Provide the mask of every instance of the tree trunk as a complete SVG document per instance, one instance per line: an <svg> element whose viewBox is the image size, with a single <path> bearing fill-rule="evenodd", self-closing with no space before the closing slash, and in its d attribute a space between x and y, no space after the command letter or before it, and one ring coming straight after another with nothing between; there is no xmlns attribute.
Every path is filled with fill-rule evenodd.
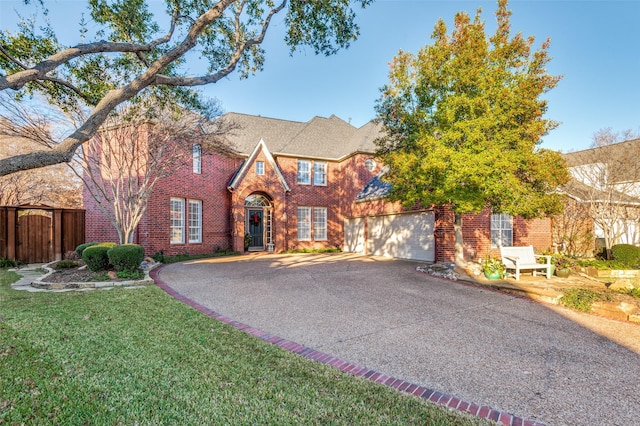
<svg viewBox="0 0 640 426"><path fill-rule="evenodd" d="M463 241L462 222L462 214L458 213L454 213L455 215L454 222L455 246L455 253L454 257L456 265L463 268L466 267L466 262L464 258L464 246Z"/></svg>

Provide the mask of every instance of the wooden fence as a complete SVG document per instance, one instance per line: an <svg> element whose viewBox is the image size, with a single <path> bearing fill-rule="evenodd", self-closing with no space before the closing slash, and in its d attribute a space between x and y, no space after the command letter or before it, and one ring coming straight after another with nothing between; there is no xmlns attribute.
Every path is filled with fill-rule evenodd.
<svg viewBox="0 0 640 426"><path fill-rule="evenodd" d="M73 250L85 240L85 211L78 209L60 209L43 206L0 206L0 258L6 258L27 263L43 263L62 259L65 253Z"/></svg>

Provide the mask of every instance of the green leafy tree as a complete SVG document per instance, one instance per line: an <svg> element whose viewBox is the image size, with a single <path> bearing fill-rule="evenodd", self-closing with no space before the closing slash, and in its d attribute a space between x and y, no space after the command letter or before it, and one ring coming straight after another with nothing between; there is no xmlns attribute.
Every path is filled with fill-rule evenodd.
<svg viewBox="0 0 640 426"><path fill-rule="evenodd" d="M456 261L463 264L462 235L462 214L478 212L488 207L493 211L531 218L559 212L562 206L561 197L553 192L557 186L567 181L568 173L559 153L539 148L541 137L558 124L543 117L548 105L540 96L557 85L560 78L547 74L549 39L533 52L534 37L525 38L519 33L512 37L510 31L510 14L506 0L499 0L496 14L497 29L494 35L488 38L478 10L473 21L466 12L456 13L453 31L449 35L443 19L437 22L432 35L433 43L422 48L416 55L401 51L392 61L388 84L381 89L382 95L375 106L386 135L378 140L378 155L390 169L386 178L392 185L390 199L401 201L407 208L418 203L423 206L448 205L455 211L456 247Z"/></svg>
<svg viewBox="0 0 640 426"><path fill-rule="evenodd" d="M147 0L87 0L89 14L86 21L81 22L80 43L72 47L62 45L57 39L55 29L48 24L37 26L34 20L21 20L18 32L0 32L0 91L15 89L17 99L36 92L45 96L48 101L69 113L85 108L89 110L88 118L49 150L14 156L0 160L0 176L19 171L70 161L76 149L93 136L115 108L126 101L134 101L144 91L152 91L157 99L193 108L199 106L199 98L192 88L217 82L237 70L243 78L262 69L265 55L261 45L274 17L283 13L286 29L285 41L293 53L299 46L309 46L318 54L330 55L347 46L358 36L354 6L367 6L372 0L165 0L165 14L157 17ZM207 70L202 75L190 76L188 66L199 60L205 60ZM37 4L46 15L46 0L24 0L25 4ZM89 29L99 28L93 36Z"/></svg>

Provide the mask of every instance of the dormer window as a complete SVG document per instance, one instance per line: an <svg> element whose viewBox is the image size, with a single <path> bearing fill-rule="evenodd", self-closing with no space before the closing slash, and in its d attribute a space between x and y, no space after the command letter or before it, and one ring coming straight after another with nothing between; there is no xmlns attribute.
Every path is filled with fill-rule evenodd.
<svg viewBox="0 0 640 426"><path fill-rule="evenodd" d="M262 161L257 161L255 164L255 169L256 175L264 175L264 162Z"/></svg>

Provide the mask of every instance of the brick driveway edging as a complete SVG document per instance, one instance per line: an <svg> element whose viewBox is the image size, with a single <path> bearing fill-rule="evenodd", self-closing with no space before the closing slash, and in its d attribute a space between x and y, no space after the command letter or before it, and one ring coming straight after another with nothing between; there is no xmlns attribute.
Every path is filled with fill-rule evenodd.
<svg viewBox="0 0 640 426"><path fill-rule="evenodd" d="M179 293L158 277L158 273L163 269L164 265L150 271L150 275L157 285L169 295L208 316L278 347L311 360L325 364L357 377L362 377L369 380L421 398L427 401L484 419L490 420L506 426L544 426L544 423L525 419L506 412L496 410L490 407L463 400L453 395L443 393L399 379L369 368L345 361L341 359L314 349L263 331L237 321L216 312Z"/></svg>

